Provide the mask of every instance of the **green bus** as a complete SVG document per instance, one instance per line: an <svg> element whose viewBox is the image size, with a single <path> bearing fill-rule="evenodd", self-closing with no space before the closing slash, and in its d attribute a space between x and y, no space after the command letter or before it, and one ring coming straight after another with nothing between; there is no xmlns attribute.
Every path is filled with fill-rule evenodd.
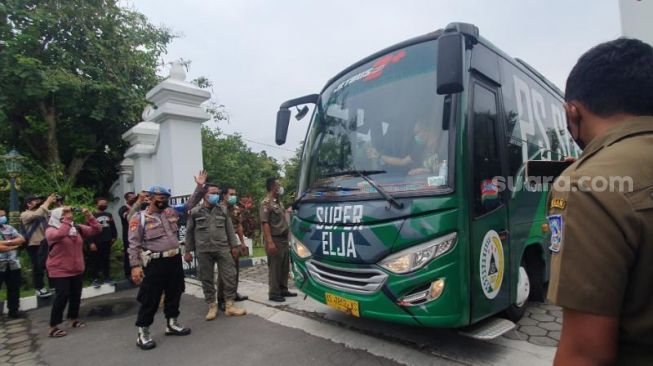
<svg viewBox="0 0 653 366"><path fill-rule="evenodd" d="M534 189L525 177L525 163L530 160L561 160L579 153L565 126L562 92L526 63L505 54L480 35L476 25L452 22L446 28L397 44L357 62L331 79L321 92L283 102L277 114L276 143L285 144L292 108L297 108L299 118L307 113L307 104L315 104L303 147L297 195L290 224L292 269L298 290L321 302L355 316L418 326L458 328L476 324L494 337L515 325L511 321L489 322L499 319L518 320L524 313L527 300L543 300L548 275L549 229L545 215L547 193L541 189Z"/></svg>

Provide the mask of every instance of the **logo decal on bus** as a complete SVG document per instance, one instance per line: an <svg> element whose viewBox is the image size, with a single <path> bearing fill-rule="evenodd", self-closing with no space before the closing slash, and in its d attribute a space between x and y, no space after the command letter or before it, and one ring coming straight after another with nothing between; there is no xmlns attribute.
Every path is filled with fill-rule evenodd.
<svg viewBox="0 0 653 366"><path fill-rule="evenodd" d="M503 280L505 268L504 254L501 239L496 231L491 230L486 233L481 246L479 264L481 288L488 299L494 299L499 293Z"/></svg>
<svg viewBox="0 0 653 366"><path fill-rule="evenodd" d="M385 68L389 65L397 63L401 60L406 56L406 52L402 50L394 54L390 54L383 57L378 60L369 68L355 75L340 83L333 91L334 94L338 92L345 87L353 83L362 79L364 81L370 81L378 78L382 75Z"/></svg>

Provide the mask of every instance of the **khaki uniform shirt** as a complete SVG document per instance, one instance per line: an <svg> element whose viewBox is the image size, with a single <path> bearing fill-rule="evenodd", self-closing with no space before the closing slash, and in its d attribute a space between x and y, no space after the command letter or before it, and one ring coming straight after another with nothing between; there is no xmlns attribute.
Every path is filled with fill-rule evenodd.
<svg viewBox="0 0 653 366"><path fill-rule="evenodd" d="M201 205L196 207L191 210L187 224L187 229L185 241L187 251L208 252L217 252L219 247L236 247L240 243L236 237L234 228L226 209L221 204L210 208Z"/></svg>
<svg viewBox="0 0 653 366"><path fill-rule="evenodd" d="M289 226L287 220L285 210L282 203L277 199L271 199L267 197L261 202L260 211L260 218L261 224L266 223L270 225L271 236L287 236L289 230Z"/></svg>
<svg viewBox="0 0 653 366"><path fill-rule="evenodd" d="M29 233L34 225L39 225L32 233L27 244L28 245L39 245L42 240L45 239L45 227L46 227L50 212L45 207L41 206L34 210L26 210L20 214L20 219L24 228Z"/></svg>
<svg viewBox="0 0 653 366"><path fill-rule="evenodd" d="M140 265L141 261L140 255L141 251L161 252L178 248L180 244L178 238L179 226L178 228L179 215L174 209L170 207L159 213L150 213L146 210L139 212L130 220L129 235L129 249L128 249L130 264L132 267Z"/></svg>
<svg viewBox="0 0 653 366"><path fill-rule="evenodd" d="M636 118L611 129L590 142L579 159L556 179L550 198L548 219L551 230L551 275L548 296L550 301L562 307L582 312L606 316L619 317L619 363L653 364L653 116ZM628 182L632 178L632 190Z"/></svg>

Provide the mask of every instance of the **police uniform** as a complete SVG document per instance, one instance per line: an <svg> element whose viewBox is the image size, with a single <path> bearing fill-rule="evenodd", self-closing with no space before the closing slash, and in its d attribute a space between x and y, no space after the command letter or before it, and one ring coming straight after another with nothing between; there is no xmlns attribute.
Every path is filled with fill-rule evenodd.
<svg viewBox="0 0 653 366"><path fill-rule="evenodd" d="M288 292L289 258L289 243L288 241L289 227L286 217L285 209L282 203L277 199L271 198L268 196L261 201L260 212L260 218L261 224L265 223L269 224L272 238L277 250L276 254L272 256L268 255L269 277L269 296L279 296Z"/></svg>
<svg viewBox="0 0 653 366"><path fill-rule="evenodd" d="M190 333L190 329L179 326L176 319L179 315L180 300L185 288L184 274L178 237L178 222L181 215L185 215L188 209L194 206L203 195L203 189L199 186L186 204L166 207L162 212L150 212L149 208L139 212L132 217L129 224L129 258L131 267L143 267L144 277L138 293L137 298L141 304L135 325L139 328L139 341L149 339L149 327L153 322L162 294L165 293L164 306L164 312L166 319L166 335L185 335ZM149 194L162 194L170 197L170 190L159 186L154 186L149 189ZM147 344L138 343L139 347L147 349L154 347ZM143 328L146 334L143 336Z"/></svg>
<svg viewBox="0 0 653 366"><path fill-rule="evenodd" d="M550 249L552 253L551 274L548 296L550 301L562 307L580 312L619 318L619 341L618 364L653 364L653 130L653 116L632 119L613 128L590 142L579 159L556 180L549 201L549 225L551 232ZM619 182L617 177L631 177L632 191L627 183L622 190L616 182L611 188L609 181ZM601 190L606 179L608 183L607 190Z"/></svg>
<svg viewBox="0 0 653 366"><path fill-rule="evenodd" d="M206 302L211 305L216 302L215 274L214 267L217 262L220 277L225 281L225 297L227 301L233 301L236 295L236 270L231 253L231 249L238 246L238 241L235 234L234 228L225 208L219 204L211 207L207 207L203 205L193 208L190 213L187 225L186 246L186 251L195 251L198 263L199 275Z"/></svg>
<svg viewBox="0 0 653 366"><path fill-rule="evenodd" d="M236 232L238 226L242 224L242 218L240 210L236 205L227 205L226 208L234 229ZM225 285L221 275L219 272L218 277L218 302L224 301L225 297L224 289ZM235 267L235 289L236 297L238 297L239 270L239 258L233 258L234 263Z"/></svg>

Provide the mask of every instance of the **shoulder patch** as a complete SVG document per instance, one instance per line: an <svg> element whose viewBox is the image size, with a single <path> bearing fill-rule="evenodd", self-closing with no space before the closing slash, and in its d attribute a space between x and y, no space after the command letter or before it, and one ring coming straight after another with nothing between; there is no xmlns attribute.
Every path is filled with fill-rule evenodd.
<svg viewBox="0 0 653 366"><path fill-rule="evenodd" d="M562 215L552 215L547 217L549 224L551 235L549 250L554 253L560 252L563 242L563 220Z"/></svg>
<svg viewBox="0 0 653 366"><path fill-rule="evenodd" d="M566 200L562 198L552 198L550 205L551 210L552 209L556 208L559 209L564 210L566 206Z"/></svg>

